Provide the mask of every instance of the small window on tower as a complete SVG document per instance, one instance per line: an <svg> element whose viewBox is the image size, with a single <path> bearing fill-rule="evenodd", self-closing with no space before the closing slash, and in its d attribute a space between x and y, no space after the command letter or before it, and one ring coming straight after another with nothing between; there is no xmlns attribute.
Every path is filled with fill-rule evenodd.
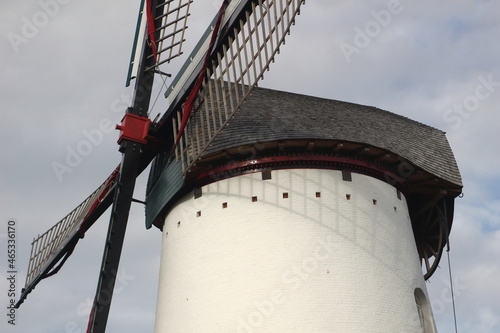
<svg viewBox="0 0 500 333"><path fill-rule="evenodd" d="M194 198L197 199L202 196L202 189L200 188L194 188L193 193L194 191Z"/></svg>
<svg viewBox="0 0 500 333"><path fill-rule="evenodd" d="M286 199L290 196L289 195L288 192L283 192L283 198Z"/></svg>
<svg viewBox="0 0 500 333"><path fill-rule="evenodd" d="M345 181L350 181L348 182L352 181L352 175L350 171L342 170L342 179Z"/></svg>
<svg viewBox="0 0 500 333"><path fill-rule="evenodd" d="M265 171L263 171L262 174L262 180L268 180L272 179L271 171L267 170Z"/></svg>

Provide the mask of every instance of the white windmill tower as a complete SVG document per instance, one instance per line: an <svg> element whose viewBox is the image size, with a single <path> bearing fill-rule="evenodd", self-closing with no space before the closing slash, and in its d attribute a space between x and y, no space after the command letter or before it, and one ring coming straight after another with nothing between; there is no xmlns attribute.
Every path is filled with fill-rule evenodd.
<svg viewBox="0 0 500 333"><path fill-rule="evenodd" d="M257 83L273 61L303 4L303 0L223 0L221 9L166 93L171 105L159 120L152 121L146 116L154 73L164 74L159 67L174 57L172 53L181 42L191 0L151 1L143 3L144 25L138 25L138 56L129 75L136 78L136 95L121 124L120 146L123 162L102 185L78 207L46 233L34 240L26 286L18 306L42 278L57 272L74 248L80 237L113 202L111 221L88 332L104 332L123 240L136 177L153 160L146 197L146 228L155 226L162 230L162 251L155 332L436 332L424 282L436 269L452 223L454 198L461 193L461 178L452 152L443 132L403 117L371 107L257 88Z"/></svg>

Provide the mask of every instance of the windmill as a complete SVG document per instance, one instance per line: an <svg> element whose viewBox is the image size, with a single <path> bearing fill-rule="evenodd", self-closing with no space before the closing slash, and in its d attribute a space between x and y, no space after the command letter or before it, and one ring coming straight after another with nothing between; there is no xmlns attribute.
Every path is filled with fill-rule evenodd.
<svg viewBox="0 0 500 333"><path fill-rule="evenodd" d="M217 290L214 281L200 276L206 285L183 284L189 266L181 264L202 259L199 253L190 253L205 227L199 225L200 231L191 230L196 223L215 213L214 207L230 211L234 204L242 211L262 210L254 219L271 213L268 209L282 206L268 197L272 193L289 202L307 207L310 200L305 193L298 193L293 184L318 187L312 192L317 201L339 196L320 183L350 185L342 188L344 200L335 210L351 209L344 204L356 202L358 184L379 195L371 199L370 208L378 208L390 201L390 210L403 215L406 228L393 233L401 238L395 243L406 246L413 226L417 247L404 258L405 263L418 253L424 265L424 275L427 279L436 269L451 226L454 198L461 192L461 179L443 133L399 117L365 107L324 101L268 91L255 87L274 60L304 1L222 1L221 9L166 93L170 105L161 118L153 120L147 118L153 75L167 75L159 68L179 54L192 0L180 1L143 1L136 37L137 50L133 53L128 83L135 79L135 96L122 121L119 141L122 162L95 192L52 228L33 241L26 285L18 306L42 279L58 272L85 232L108 207L112 205L110 222L94 304L89 325L89 332L104 332L123 240L136 177L153 161L146 202L146 227L156 226L164 232L165 241L159 293L167 295L158 302L157 331L180 331L187 312L179 302L189 302L188 291L196 288ZM356 135L352 125L342 126L334 136L311 119L315 117L324 124L353 123L352 116L370 120L375 114L388 122L423 133L417 139L434 138L443 156L432 163L423 160L411 145L392 146L385 141ZM236 229L227 223L238 219L233 214L208 235L233 247L216 247L215 255L233 251L244 256L249 247L240 247L233 241L238 238L246 244L259 244L267 251L253 254L253 263L258 257L264 264L266 253L276 257L281 272L288 272L287 263L316 248L310 239L300 238L300 233L291 233L296 242L280 241L283 248L299 251L291 257L264 242L266 235L257 231L267 228L263 224L254 225L256 238L244 238L253 233L245 223ZM280 302L278 297L262 295L256 316L252 310L235 324L239 331L249 331L263 324L266 314ZM430 327L424 294L411 292L423 314L406 311L405 316L420 315L423 327ZM235 282L248 283L238 274L259 274L272 271L270 266L265 269L232 272ZM214 276L220 277L220 270L229 263L238 268L231 258L220 255L222 261L213 263ZM346 117L321 118L318 110L345 110ZM290 206L284 219L292 221L297 216L310 220L308 215ZM210 306L200 294L190 298L194 309ZM300 308L287 308L284 312L290 317L307 319L295 312ZM239 307L228 300L235 298L234 290L218 303ZM299 119L302 126L290 133L290 124ZM233 239L217 238L221 230L227 230ZM228 199L215 203L213 195L223 193ZM311 114L293 108L298 105L311 108ZM376 249L387 247L388 239L374 245ZM254 279L260 283L254 291L264 289L264 280ZM229 198L243 199L246 194L248 201L233 203ZM316 226L305 232L318 237ZM426 290L419 280L415 290ZM356 220L356 225L361 229L369 227ZM234 180L245 184L235 190ZM293 286L302 282L290 276ZM172 295L172 285L182 284ZM182 248L186 253L172 258ZM251 296L242 294L237 299L242 300ZM339 217L339 228L346 221ZM311 210L322 212L321 205ZM278 236L275 229L266 231ZM337 229L344 239L350 238ZM387 271L395 270L392 262ZM186 331L198 331L193 326ZM317 287L329 280L321 280ZM204 318L213 316L204 312ZM373 178L381 183L372 184ZM228 187L221 192L218 187ZM350 268L345 262L341 267Z"/></svg>

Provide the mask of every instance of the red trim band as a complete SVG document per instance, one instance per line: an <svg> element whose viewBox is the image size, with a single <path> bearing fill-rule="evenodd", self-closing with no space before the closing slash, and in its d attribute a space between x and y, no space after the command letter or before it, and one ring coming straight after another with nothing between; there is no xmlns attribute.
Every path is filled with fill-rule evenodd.
<svg viewBox="0 0 500 333"><path fill-rule="evenodd" d="M213 182L247 173L269 170L304 168L333 169L336 170L347 170L358 173L369 175L384 181L396 187L403 192L407 193L404 178L397 175L392 172L373 164L363 161L350 158L316 155L296 155L294 156L279 156L262 158L234 163L215 168L209 171L198 174L195 178L195 181L204 185Z"/></svg>

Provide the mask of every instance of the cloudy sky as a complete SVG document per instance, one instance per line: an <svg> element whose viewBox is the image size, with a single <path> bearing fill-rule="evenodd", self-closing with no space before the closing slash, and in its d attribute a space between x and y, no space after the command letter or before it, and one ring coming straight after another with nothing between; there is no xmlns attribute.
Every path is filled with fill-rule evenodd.
<svg viewBox="0 0 500 333"><path fill-rule="evenodd" d="M455 290L458 332L500 332L500 171L500 158L495 143L500 141L497 112L500 101L500 2L484 0L428 1L348 1L308 0L287 41L261 86L275 89L375 106L433 126L446 132L463 176L465 197L457 199L450 252ZM116 143L118 132L100 129L103 122L119 123L133 91L125 83L139 1L28 0L30 1L0 1L0 67L1 149L0 270L1 332L85 332L91 299L94 295L109 214L105 214L86 235L64 267L57 275L40 283L17 312L16 326L6 325L5 306L7 299L5 243L8 219L16 219L18 290L23 286L32 237L46 230L67 214L99 185L120 161ZM114 297L108 326L109 332L149 332L153 330L161 234L158 230L145 230L143 206L134 204L122 256L120 290ZM450 332L454 330L447 261L444 256L441 267L427 285L439 332ZM194 0L186 50L187 54L219 7L218 0ZM99 129L103 135L67 173L57 176L53 169L54 163L64 163L67 155L86 139L85 133ZM143 200L146 175L141 175L134 196ZM162 112L166 104L161 95L152 114ZM175 74L182 62L178 59L164 70Z"/></svg>

